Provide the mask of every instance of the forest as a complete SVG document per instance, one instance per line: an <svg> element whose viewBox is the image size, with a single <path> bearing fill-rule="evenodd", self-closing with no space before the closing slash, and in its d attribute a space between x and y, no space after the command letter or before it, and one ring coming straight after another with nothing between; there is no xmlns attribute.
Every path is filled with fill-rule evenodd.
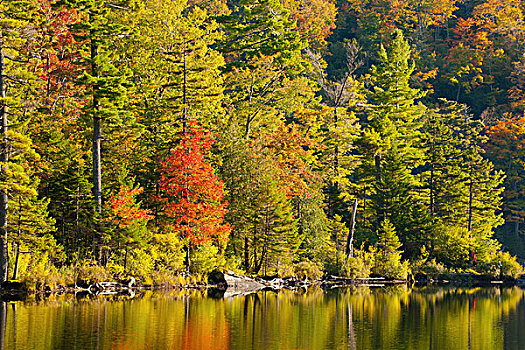
<svg viewBox="0 0 525 350"><path fill-rule="evenodd" d="M0 281L21 280L36 288L133 276L146 284L180 284L189 278L198 280L214 269L238 271L248 275L320 277L324 275L363 277L374 275L403 279L418 274L468 273L517 277L523 271L520 258L525 258L525 89L525 1L517 0L95 0L4 0L0 6Z"/></svg>

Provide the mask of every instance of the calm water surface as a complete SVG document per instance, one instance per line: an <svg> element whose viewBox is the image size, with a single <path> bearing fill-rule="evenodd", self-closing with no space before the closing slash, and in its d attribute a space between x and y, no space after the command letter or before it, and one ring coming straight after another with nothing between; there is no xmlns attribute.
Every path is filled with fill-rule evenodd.
<svg viewBox="0 0 525 350"><path fill-rule="evenodd" d="M283 291L279 293L268 291L246 296L230 297L201 292L147 293L133 297L75 297L71 295L50 298L40 301L30 299L23 302L0 302L0 349L215 349L442 349L446 350L469 349L525 349L525 290L518 288L414 288L401 287L372 289L365 287L327 291L316 289L299 292Z"/></svg>

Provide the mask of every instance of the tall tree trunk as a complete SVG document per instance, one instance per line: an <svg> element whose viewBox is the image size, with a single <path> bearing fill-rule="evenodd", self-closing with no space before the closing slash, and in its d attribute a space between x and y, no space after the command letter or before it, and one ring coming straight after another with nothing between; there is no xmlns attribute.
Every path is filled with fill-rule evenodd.
<svg viewBox="0 0 525 350"><path fill-rule="evenodd" d="M514 229L516 237L517 236L519 236L519 228L520 224L519 219L520 221L519 217L516 217L515 222ZM513 186L513 191L516 193L518 193L518 190L517 181L514 181Z"/></svg>
<svg viewBox="0 0 525 350"><path fill-rule="evenodd" d="M186 274L189 275L190 271L190 257L191 243L188 243L186 247Z"/></svg>
<svg viewBox="0 0 525 350"><path fill-rule="evenodd" d="M187 121L188 123L187 116L187 71L186 50L186 41L184 41L183 50L183 134L186 133L187 129ZM185 40L185 38L183 35L183 40Z"/></svg>
<svg viewBox="0 0 525 350"><path fill-rule="evenodd" d="M376 194L378 202L377 204L376 221L377 228L379 228L381 223L385 218L384 201L382 196L380 196L376 191ZM381 163L382 157L381 153L377 153L374 157L375 165L375 179L377 184L379 184L380 183L382 178L381 173L382 169L381 168Z"/></svg>
<svg viewBox="0 0 525 350"><path fill-rule="evenodd" d="M472 230L473 208L473 183L472 164L471 167L470 172L469 193L468 215L468 224L467 226L469 235L469 239L472 240ZM474 256L475 252L474 252L471 247L470 251L470 255L469 259L471 264L475 263L475 258Z"/></svg>
<svg viewBox="0 0 525 350"><path fill-rule="evenodd" d="M101 151L102 131L100 111L100 103L98 97L99 87L97 82L93 86L93 111L93 128L92 149L93 171L93 193L96 207L97 221L97 228L93 234L93 252L96 258L98 251L98 241L101 229L100 223L102 212L102 191L101 168ZM90 47L92 76L98 79L98 68L96 60L98 56L98 46L94 38L95 34L92 29L90 34L92 38ZM90 22L94 21L90 13Z"/></svg>
<svg viewBox="0 0 525 350"><path fill-rule="evenodd" d="M244 240L244 263L245 271L248 272L249 270L249 240L247 235L245 235Z"/></svg>
<svg viewBox="0 0 525 350"><path fill-rule="evenodd" d="M434 167L436 155L435 144L436 142L435 125L432 129L433 142L432 147L432 159L430 173L430 210L432 218L433 220L435 216L435 203L434 205L435 200L434 196L436 195L434 194L435 188L434 190L435 183L434 185L435 179L435 165Z"/></svg>
<svg viewBox="0 0 525 350"><path fill-rule="evenodd" d="M0 176L2 177L2 181L7 185L7 168L9 159L8 148L8 107L5 100L6 96L5 67L5 61L3 43L3 36L0 30L0 104L1 132L2 136L1 140L0 159ZM8 280L8 262L9 258L8 254L8 237L7 233L8 217L8 194L6 185L0 188L0 282Z"/></svg>
<svg viewBox="0 0 525 350"><path fill-rule="evenodd" d="M127 243L126 242L125 249L124 263L123 266L124 274L126 274L127 266L127 259L129 247L129 244Z"/></svg>
<svg viewBox="0 0 525 350"><path fill-rule="evenodd" d="M353 243L355 227L356 219L356 215L358 203L358 201L357 197L356 197L353 208L352 217L351 227L348 235L346 249L347 258L349 257L353 257Z"/></svg>
<svg viewBox="0 0 525 350"><path fill-rule="evenodd" d="M263 247L260 260L257 262L256 263L255 270L254 272L258 275L263 265L263 263L265 260L267 252L267 248L268 247L264 246Z"/></svg>
<svg viewBox="0 0 525 350"><path fill-rule="evenodd" d="M335 150L335 165L334 163L335 169L335 174L338 179L339 177L339 168L340 164L339 147L338 143L336 143ZM335 107L334 110L334 123L336 126L337 129L338 118L337 107ZM338 182L335 182L334 184L336 188L336 192L338 188Z"/></svg>
<svg viewBox="0 0 525 350"><path fill-rule="evenodd" d="M12 278L13 280L17 280L18 278L19 263L20 253L20 244L22 231L21 227L22 219L22 213L21 196L18 196L19 201L18 202L19 206L18 211L19 212L18 219L18 237L16 241L17 242L13 241L13 244L16 248L15 252L14 250L15 256L15 261Z"/></svg>
<svg viewBox="0 0 525 350"><path fill-rule="evenodd" d="M13 277L12 275L13 280L17 280L18 278L19 265L20 251L20 244L18 241L16 244L16 254L15 263L13 271Z"/></svg>

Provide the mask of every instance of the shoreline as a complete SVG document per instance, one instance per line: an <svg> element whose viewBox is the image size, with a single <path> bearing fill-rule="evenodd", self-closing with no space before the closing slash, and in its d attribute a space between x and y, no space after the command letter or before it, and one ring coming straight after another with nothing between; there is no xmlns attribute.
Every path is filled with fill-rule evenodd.
<svg viewBox="0 0 525 350"><path fill-rule="evenodd" d="M207 290L212 291L217 295L222 293L230 296L245 295L264 290L278 291L282 289L306 289L312 287L319 287L326 290L353 287L364 287L377 288L403 285L416 286L447 286L482 287L510 287L514 286L525 287L525 279L497 279L492 276L468 274L458 274L432 278L409 280L403 280L387 279L383 277L359 278L355 279L333 276L319 280L300 280L291 278L266 280L262 278L251 278L240 275L232 275L226 274L224 279L205 284L196 284L176 285L167 283L154 285L150 284L138 284L133 279L132 283L112 282L100 282L85 286L64 286L60 285L53 289L48 287L37 290L30 290L18 282L8 281L0 284L0 300L15 301L24 299L30 295L49 295L76 294L97 296L104 295L127 295L134 297L136 293L143 291L169 290Z"/></svg>

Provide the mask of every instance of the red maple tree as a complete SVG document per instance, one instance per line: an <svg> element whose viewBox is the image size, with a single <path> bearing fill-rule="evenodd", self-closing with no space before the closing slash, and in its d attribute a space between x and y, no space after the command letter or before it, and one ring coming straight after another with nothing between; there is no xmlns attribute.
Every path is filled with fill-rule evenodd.
<svg viewBox="0 0 525 350"><path fill-rule="evenodd" d="M127 186L121 186L118 194L109 199L111 211L113 216L110 221L120 228L129 226L139 222L147 221L154 218L149 209L141 209L139 205L136 202L135 197L143 192L143 188L139 187L131 189Z"/></svg>
<svg viewBox="0 0 525 350"><path fill-rule="evenodd" d="M171 223L172 227L191 243L197 245L212 241L221 242L226 242L231 229L230 225L224 222L224 216L227 212L228 202L223 200L224 192L224 184L214 172L213 168L205 159L204 154L209 151L214 141L209 133L204 133L195 123L190 126L190 131L183 134L182 138L179 144L164 160L160 161L159 169L161 176L159 183L160 190L162 194L160 199L163 203L164 208L163 212L165 216L174 219Z"/></svg>

